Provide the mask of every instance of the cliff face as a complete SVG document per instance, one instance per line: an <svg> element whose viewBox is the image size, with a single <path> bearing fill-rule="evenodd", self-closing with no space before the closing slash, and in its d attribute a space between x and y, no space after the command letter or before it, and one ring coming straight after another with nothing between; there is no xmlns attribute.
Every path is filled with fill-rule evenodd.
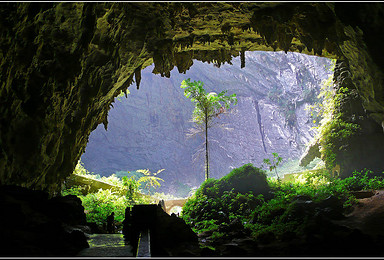
<svg viewBox="0 0 384 260"><path fill-rule="evenodd" d="M191 187L200 185L204 178L204 155L198 152L203 146L203 139L199 136L187 138L186 133L193 125L190 120L193 109L192 103L183 95L183 91L180 87L181 81L188 78L203 81L208 92L226 90L230 93L237 93L238 103L229 114L221 115L218 122L225 124L230 130L225 130L219 127L210 129L211 177L219 178L227 174L232 169L251 162L259 168L264 158L271 158L271 153L276 152L285 159L297 159L315 133L309 112L304 108L315 101L322 82L331 76L329 59L295 53L247 52L245 56L247 63L246 68L241 68L241 61L239 57L232 60L232 65L226 64L219 68L211 64L195 61L193 66L184 75L172 70L170 78L165 78L151 74L153 65L142 71L141 88L138 90L131 88L131 94L126 98L115 100L114 108L109 111L107 132L101 125L91 133L87 147L82 159L87 169L102 175L109 175L117 171L132 170L148 168L153 172L165 168L164 172L159 175L167 181L162 186L166 192L176 192L178 183L184 183Z"/></svg>
<svg viewBox="0 0 384 260"><path fill-rule="evenodd" d="M0 115L0 184L14 184L54 192L60 188L60 184L71 172L86 147L89 134L101 123L107 124L107 115L114 98L134 81L140 86L141 70L154 63L153 73L168 76L175 65L180 73L187 71L195 60L215 62L222 64L237 56L241 57L241 66L247 66L243 51L268 50L300 52L339 59L350 73L349 77L364 111L362 116L371 120L381 129L373 132L382 135L381 125L384 120L383 58L379 55L383 38L383 3L267 3L250 2L238 3L152 3L109 3L66 2L62 3L0 3L0 42ZM374 150L370 156L379 159ZM358 149L352 149L354 154L358 153ZM344 120L353 121L353 116ZM341 150L340 144L334 150Z"/></svg>

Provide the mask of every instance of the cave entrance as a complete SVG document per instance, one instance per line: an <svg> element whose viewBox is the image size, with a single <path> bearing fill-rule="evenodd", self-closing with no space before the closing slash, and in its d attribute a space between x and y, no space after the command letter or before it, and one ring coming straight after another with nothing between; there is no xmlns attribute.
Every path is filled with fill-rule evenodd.
<svg viewBox="0 0 384 260"><path fill-rule="evenodd" d="M308 107L318 101L318 95L323 82L333 76L331 59L297 53L271 52L256 51L244 53L248 65L241 69L240 57L233 58L230 64L217 65L194 60L192 67L183 75L174 68L169 79L152 73L153 65L142 70L141 86L139 90L133 86L129 88L130 94L126 97L117 97L108 116L108 128L107 132L101 124L91 133L87 147L81 159L86 169L102 176L114 174L119 177L130 175L140 176L139 169L149 169L153 174L164 169L158 176L164 180L156 191L180 197L185 197L204 180L203 156L199 157L196 153L204 140L197 138L187 139L185 133L193 125L190 121L194 105L183 95L183 91L180 87L181 81L188 78L205 83L206 92L228 90L228 94L237 93L238 102L231 114L223 116L222 121L228 124L230 131L212 128L210 132L211 144L211 177L218 179L227 174L234 168L250 163L257 167L263 167L263 159L273 159L272 153L277 153L283 160L279 168L280 174L303 170L298 164L299 159L308 143L316 133L315 127L317 123ZM309 167L314 167L320 160L315 160Z"/></svg>

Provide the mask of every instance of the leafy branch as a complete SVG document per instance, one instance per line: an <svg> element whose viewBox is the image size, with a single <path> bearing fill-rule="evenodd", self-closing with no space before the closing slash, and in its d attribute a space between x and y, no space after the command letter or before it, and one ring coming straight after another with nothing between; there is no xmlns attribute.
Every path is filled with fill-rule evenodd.
<svg viewBox="0 0 384 260"><path fill-rule="evenodd" d="M279 175L277 173L277 167L283 159L276 153L272 153L273 157L273 158L272 162L270 159L265 159L264 158L263 163L266 164L270 171L276 170L275 171L276 175L278 179L279 180L280 180Z"/></svg>

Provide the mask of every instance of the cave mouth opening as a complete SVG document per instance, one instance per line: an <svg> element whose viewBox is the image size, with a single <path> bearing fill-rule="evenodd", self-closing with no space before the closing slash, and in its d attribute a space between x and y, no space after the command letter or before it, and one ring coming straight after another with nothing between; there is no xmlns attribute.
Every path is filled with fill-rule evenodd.
<svg viewBox="0 0 384 260"><path fill-rule="evenodd" d="M147 169L164 180L158 189L147 190L152 193L159 192L177 197L186 197L204 181L204 157L197 153L204 141L200 138L187 139L185 133L192 126L190 120L194 106L184 95L180 85L182 80L189 78L193 81L202 81L207 92L227 90L229 94L236 93L238 102L229 115L225 115L222 120L232 130L210 129L210 163L211 177L217 179L227 174L233 169L248 163L267 169L262 160L267 158L273 160L272 153L276 153L283 158L278 170L281 175L315 167L321 160L317 158L306 167L299 166L299 159L305 149L306 145L316 134L316 118L308 107L319 101L318 95L323 83L334 75L331 69L332 59L296 53L254 51L245 53L246 66L242 69L240 57L234 57L231 62L220 66L214 63L205 63L196 60L189 70L184 74L180 73L174 68L169 79L152 73L154 66L152 65L142 70L141 87L137 89L131 84L127 98L121 96L117 97L108 115L108 131L100 124L91 134L81 161L88 171L101 176L109 176L113 174L120 178L124 176L143 176L142 170ZM267 171L270 177L275 173Z"/></svg>

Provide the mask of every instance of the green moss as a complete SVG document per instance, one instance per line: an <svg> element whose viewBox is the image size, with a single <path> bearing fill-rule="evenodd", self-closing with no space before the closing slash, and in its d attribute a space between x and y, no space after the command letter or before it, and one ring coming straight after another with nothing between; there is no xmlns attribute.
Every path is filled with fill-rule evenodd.
<svg viewBox="0 0 384 260"><path fill-rule="evenodd" d="M320 134L321 136L320 143L322 147L321 151L323 160L327 169L333 169L337 163L340 163L338 159L338 155L342 150L344 145L348 144L352 137L358 134L361 127L356 123L348 122L342 111L341 107L345 101L349 99L350 93L346 87L341 87L338 92L333 98L330 102L333 102L329 111L330 115L328 114L329 120L324 121L320 128Z"/></svg>

